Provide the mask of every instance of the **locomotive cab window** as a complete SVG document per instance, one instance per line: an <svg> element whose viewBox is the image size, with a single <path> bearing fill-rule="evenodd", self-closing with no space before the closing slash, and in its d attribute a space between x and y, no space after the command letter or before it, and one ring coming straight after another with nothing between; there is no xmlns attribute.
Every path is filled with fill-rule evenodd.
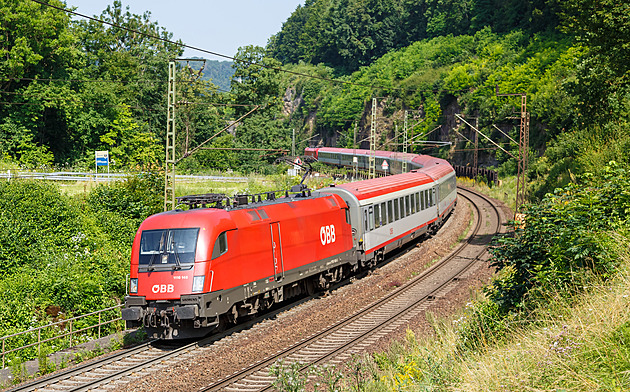
<svg viewBox="0 0 630 392"><path fill-rule="evenodd" d="M218 237L214 245L211 259L213 260L219 257L227 252L228 248L226 232L222 232Z"/></svg>
<svg viewBox="0 0 630 392"><path fill-rule="evenodd" d="M172 229L146 230L142 232L140 246L139 264L149 265L150 266L191 264L194 263L199 228L187 228L185 229Z"/></svg>

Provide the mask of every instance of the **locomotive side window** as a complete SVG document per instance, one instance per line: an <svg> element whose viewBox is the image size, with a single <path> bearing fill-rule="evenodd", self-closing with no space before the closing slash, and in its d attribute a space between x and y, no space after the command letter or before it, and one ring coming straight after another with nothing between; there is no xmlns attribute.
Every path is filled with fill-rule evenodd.
<svg viewBox="0 0 630 392"><path fill-rule="evenodd" d="M377 203L373 208L374 208L374 226L375 228L379 228L381 226L380 223L380 207Z"/></svg>
<svg viewBox="0 0 630 392"><path fill-rule="evenodd" d="M222 232L218 237L214 245L211 259L213 260L219 257L227 252L228 248L226 232Z"/></svg>
<svg viewBox="0 0 630 392"><path fill-rule="evenodd" d="M351 224L350 213L348 208L345 208L346 223L350 225Z"/></svg>
<svg viewBox="0 0 630 392"><path fill-rule="evenodd" d="M393 211L392 200L390 200L387 202L388 218L388 223L392 223L394 219Z"/></svg>
<svg viewBox="0 0 630 392"><path fill-rule="evenodd" d="M194 263L199 228L188 228L184 229L170 229L148 230L143 231L141 236L139 264L154 265L166 265L173 264L177 265Z"/></svg>

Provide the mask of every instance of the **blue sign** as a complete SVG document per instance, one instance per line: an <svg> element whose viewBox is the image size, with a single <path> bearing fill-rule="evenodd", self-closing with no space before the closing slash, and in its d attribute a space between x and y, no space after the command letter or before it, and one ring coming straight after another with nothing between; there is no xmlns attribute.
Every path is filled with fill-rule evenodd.
<svg viewBox="0 0 630 392"><path fill-rule="evenodd" d="M95 151L96 166L109 166L109 164L108 151Z"/></svg>

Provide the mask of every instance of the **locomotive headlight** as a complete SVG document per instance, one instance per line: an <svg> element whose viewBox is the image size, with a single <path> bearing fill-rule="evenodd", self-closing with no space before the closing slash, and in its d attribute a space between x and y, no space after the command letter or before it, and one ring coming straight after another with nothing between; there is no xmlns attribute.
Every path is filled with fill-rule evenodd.
<svg viewBox="0 0 630 392"><path fill-rule="evenodd" d="M193 279L192 292L201 292L203 289L205 278L205 276L201 275L203 276L194 276Z"/></svg>
<svg viewBox="0 0 630 392"><path fill-rule="evenodd" d="M130 281L130 293L137 293L138 291L138 279L136 278L131 278Z"/></svg>

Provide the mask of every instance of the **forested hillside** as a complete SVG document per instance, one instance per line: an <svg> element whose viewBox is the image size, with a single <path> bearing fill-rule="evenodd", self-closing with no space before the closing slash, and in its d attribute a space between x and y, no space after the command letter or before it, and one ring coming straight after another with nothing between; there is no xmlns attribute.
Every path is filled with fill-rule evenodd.
<svg viewBox="0 0 630 392"><path fill-rule="evenodd" d="M517 29L532 33L553 30L557 24L558 3L553 0L518 1L456 0L440 1L426 0L342 0L307 0L303 6L299 6L284 24L282 30L270 40L269 49L272 55L284 63L295 63L302 61L313 64L323 63L343 72L350 72L371 63L392 50L408 46L414 42L439 36L472 34L490 25L496 33L505 33Z"/></svg>
<svg viewBox="0 0 630 392"><path fill-rule="evenodd" d="M285 98L285 110L291 114L290 119L306 138L316 134L322 145L351 146L356 123L358 141L367 137L372 98L377 96L380 140L377 148L396 149L402 138L396 139L395 127L402 127L404 110L410 111L414 124L410 137L432 132L423 139L454 142L452 148L430 149L415 146L413 151L440 155L463 165L471 162L470 142L455 133L454 128L471 138L471 131L456 120L453 113L460 113L470 120L477 118L482 132L512 152L516 147L502 132L517 136L520 98L497 97L498 93L527 94L527 109L531 117L530 136L530 179L534 181L532 196L537 197L569 182L576 174L599 171L610 159L628 163L629 148L628 115L628 36L621 33L630 27L623 15L628 7L610 1L595 3L579 0L564 2L501 2L349 1L322 0L308 2L294 12L277 35L270 40L267 51L292 70L329 79L338 78L346 84L285 74L285 84L292 88ZM515 161L481 137L481 165L499 168L501 174L515 174ZM421 11L415 17L409 16L412 10Z"/></svg>

